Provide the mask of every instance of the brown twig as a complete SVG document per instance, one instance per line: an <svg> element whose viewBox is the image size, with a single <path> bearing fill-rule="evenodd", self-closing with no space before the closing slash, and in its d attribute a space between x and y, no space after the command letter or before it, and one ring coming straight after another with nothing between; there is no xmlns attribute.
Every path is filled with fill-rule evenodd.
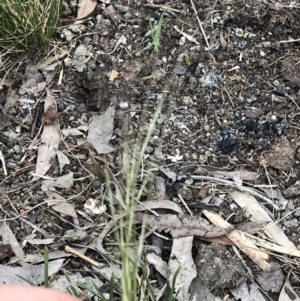
<svg viewBox="0 0 300 301"><path fill-rule="evenodd" d="M39 115L40 110L39 106L36 110L36 111L33 123L32 125L30 137L33 139L34 138L34 134L37 122Z"/></svg>
<svg viewBox="0 0 300 301"><path fill-rule="evenodd" d="M19 121L14 117L11 116L6 113L6 111L2 105L0 105L0 109L4 115L15 123L28 130L30 129L30 126L25 125L25 124Z"/></svg>
<svg viewBox="0 0 300 301"><path fill-rule="evenodd" d="M171 12L181 13L181 10L175 9L170 7L166 5L161 5L155 4L154 5L153 0L149 3L151 4L146 4L146 6L154 7L155 8L159 8L163 9L167 11L173 11Z"/></svg>
<svg viewBox="0 0 300 301"><path fill-rule="evenodd" d="M65 251L73 254L88 262L97 267L100 266L100 263L97 262L81 253L67 245L66 247L65 245Z"/></svg>
<svg viewBox="0 0 300 301"><path fill-rule="evenodd" d="M216 182L229 186L233 187L243 192L247 192L260 199L266 202L270 205L276 210L277 210L281 209L270 199L266 197L262 194L255 190L247 187L246 186L238 185L237 183L227 180L216 178L208 176L192 175L191 178L197 180L203 180Z"/></svg>

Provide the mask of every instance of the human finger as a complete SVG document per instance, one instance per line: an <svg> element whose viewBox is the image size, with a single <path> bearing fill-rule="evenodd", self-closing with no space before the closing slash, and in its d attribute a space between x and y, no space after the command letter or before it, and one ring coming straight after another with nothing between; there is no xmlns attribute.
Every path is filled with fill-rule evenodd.
<svg viewBox="0 0 300 301"><path fill-rule="evenodd" d="M0 285L0 300L3 301L80 301L80 300L70 295L49 289L38 287L27 286L9 285Z"/></svg>

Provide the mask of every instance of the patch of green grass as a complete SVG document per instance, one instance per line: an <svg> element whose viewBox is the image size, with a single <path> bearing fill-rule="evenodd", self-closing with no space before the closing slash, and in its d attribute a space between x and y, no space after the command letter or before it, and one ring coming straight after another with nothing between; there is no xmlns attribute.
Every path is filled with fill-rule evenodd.
<svg viewBox="0 0 300 301"><path fill-rule="evenodd" d="M68 275L65 272L65 275L70 285L68 288L68 292L78 298L80 298L80 295L79 290L83 289L93 294L93 299L94 299L98 301L115 301L113 292L114 288L114 277L112 276L110 281L109 288L109 298L106 298L106 297L99 288L96 283L92 280L92 284L93 285L89 286L81 282L77 282L76 285L73 285Z"/></svg>
<svg viewBox="0 0 300 301"><path fill-rule="evenodd" d="M32 50L38 51L46 48L52 36L60 17L63 0L0 0L0 14L1 18L0 27L0 53L16 52Z"/></svg>

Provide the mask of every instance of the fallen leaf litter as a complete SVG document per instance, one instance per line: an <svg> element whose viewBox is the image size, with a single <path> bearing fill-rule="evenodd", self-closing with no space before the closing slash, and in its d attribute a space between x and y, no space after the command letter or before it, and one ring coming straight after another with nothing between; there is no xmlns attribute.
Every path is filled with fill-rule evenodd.
<svg viewBox="0 0 300 301"><path fill-rule="evenodd" d="M145 137L157 103L167 95L145 152L137 180L149 179L133 215L137 227L144 222L149 231L142 257L143 264L151 265L170 282L180 266L175 285L179 300L216 299L229 294L234 300L264 300L257 284L267 293L276 292L280 300L298 300L299 291L293 287L298 276L299 239L298 228L300 190L298 181L299 165L299 103L297 99L299 83L297 37L299 8L297 3L237 1L233 7L231 2L188 3L158 2L128 4L106 1L80 0L74 20L62 19L66 26L59 34L71 51L56 47L46 58L21 65L25 74L16 73L1 81L6 102L1 107L1 127L2 196L0 261L0 283L25 283L14 274L27 277L36 284L42 284L42 256L33 252L49 245L50 274L59 274L69 255L64 249L89 263L81 264L72 256L70 260L74 266L92 270L88 264L92 264L104 282L112 272L121 277L120 266L108 265L102 257L112 262L111 254L116 251L114 244L114 227L124 216L124 188L119 183L125 162L136 155L133 147L137 142L138 131ZM152 42L153 34L141 16L149 16L149 11L155 25L165 10L158 54L152 49L142 52L143 46ZM108 213L107 175L114 187L113 203L117 211L112 218ZM202 284L191 298L189 289L194 280ZM215 268L215 276L208 267L204 276L198 275L204 263ZM125 142L132 152L124 161L123 152ZM163 178L160 188L153 188L153 181ZM164 247L159 249L153 242L157 237ZM220 283L213 291L209 291L219 278ZM39 104L44 105L43 114L39 114ZM247 283L246 272L253 282ZM288 272L282 266L295 268ZM67 1L65 6L71 9L72 5ZM109 166L109 176L104 172ZM162 256L163 248L168 254Z"/></svg>

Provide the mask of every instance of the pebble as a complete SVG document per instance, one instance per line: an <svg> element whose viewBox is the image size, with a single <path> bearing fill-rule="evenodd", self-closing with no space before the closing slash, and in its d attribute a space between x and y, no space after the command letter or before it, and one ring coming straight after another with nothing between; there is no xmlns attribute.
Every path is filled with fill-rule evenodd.
<svg viewBox="0 0 300 301"><path fill-rule="evenodd" d="M295 212L294 210L293 217L297 217L295 218L300 217L300 207L298 210L297 208Z"/></svg>
<svg viewBox="0 0 300 301"><path fill-rule="evenodd" d="M243 37L244 34L242 29L240 28L236 28L235 31L235 35L239 37Z"/></svg>
<svg viewBox="0 0 300 301"><path fill-rule="evenodd" d="M130 7L128 6L126 6L114 4L115 8L120 12L122 13L126 13L130 11Z"/></svg>
<svg viewBox="0 0 300 301"><path fill-rule="evenodd" d="M238 142L237 138L233 138L227 131L222 131L222 139L220 145L220 149L221 149L223 153L227 154L234 153L238 150Z"/></svg>
<svg viewBox="0 0 300 301"><path fill-rule="evenodd" d="M182 66L176 66L174 69L174 73L180 75L181 75L185 74L187 70L186 67Z"/></svg>
<svg viewBox="0 0 300 301"><path fill-rule="evenodd" d="M298 184L294 184L283 191L282 194L285 198L290 198L300 195L300 185Z"/></svg>
<svg viewBox="0 0 300 301"><path fill-rule="evenodd" d="M285 128L285 124L281 122L277 123L274 123L272 126L272 128L273 132L279 136L282 135Z"/></svg>
<svg viewBox="0 0 300 301"><path fill-rule="evenodd" d="M265 57L266 55L266 53L264 51L260 50L260 56Z"/></svg>
<svg viewBox="0 0 300 301"><path fill-rule="evenodd" d="M285 96L284 91L282 89L278 88L277 88L273 90L272 93L278 96L283 96L281 97Z"/></svg>
<svg viewBox="0 0 300 301"><path fill-rule="evenodd" d="M253 75L249 76L249 83L252 84L253 84L258 82L258 77L256 75Z"/></svg>

